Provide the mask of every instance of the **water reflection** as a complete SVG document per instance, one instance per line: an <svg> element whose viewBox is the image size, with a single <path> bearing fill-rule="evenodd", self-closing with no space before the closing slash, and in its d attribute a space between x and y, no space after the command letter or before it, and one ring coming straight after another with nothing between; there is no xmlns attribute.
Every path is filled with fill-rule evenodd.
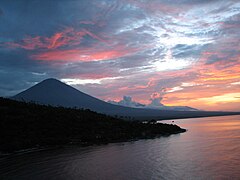
<svg viewBox="0 0 240 180"><path fill-rule="evenodd" d="M149 140L141 140L136 142L111 144L102 146L79 148L79 147L45 151L20 155L16 155L0 159L0 179L239 179L240 175L239 168L240 170L240 116L228 116L224 117L217 117L193 119L175 120L175 123L188 130L186 133ZM172 123L170 120L164 122Z"/></svg>

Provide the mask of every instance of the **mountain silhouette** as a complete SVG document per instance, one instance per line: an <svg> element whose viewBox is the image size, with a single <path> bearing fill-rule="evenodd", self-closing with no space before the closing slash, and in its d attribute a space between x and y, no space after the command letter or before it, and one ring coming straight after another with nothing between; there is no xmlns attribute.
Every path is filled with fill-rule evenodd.
<svg viewBox="0 0 240 180"><path fill-rule="evenodd" d="M140 108L133 108L127 107L111 104L91 96L80 91L56 79L51 78L45 80L14 96L11 98L19 101L34 102L40 104L55 106L60 106L72 108L78 108L89 109L96 112L114 116L118 116L139 119L146 119L150 118L167 119L180 118L195 117L199 117L220 115L224 115L224 112L219 112L197 111L187 111L165 110L148 109Z"/></svg>
<svg viewBox="0 0 240 180"><path fill-rule="evenodd" d="M41 104L51 105L53 106L74 107L88 109L90 109L96 111L103 111L113 107L112 105L103 101L86 94L60 81L56 79L50 78L52 79L47 79L24 91L20 93L13 97L13 99L19 100L23 100L28 102L31 101Z"/></svg>

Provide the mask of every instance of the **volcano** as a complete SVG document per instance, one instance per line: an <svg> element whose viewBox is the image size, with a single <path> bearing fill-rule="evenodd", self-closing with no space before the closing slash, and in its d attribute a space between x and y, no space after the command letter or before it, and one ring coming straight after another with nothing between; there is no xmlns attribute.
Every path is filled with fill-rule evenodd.
<svg viewBox="0 0 240 180"><path fill-rule="evenodd" d="M142 108L134 108L111 104L91 96L80 91L56 79L51 78L43 81L16 95L11 98L19 101L31 102L35 102L33 103L55 106L60 106L64 107L73 108L89 109L96 112L105 114L113 116L118 116L123 118L134 119L152 119L152 118L161 120L162 119L188 118L191 117L200 117L213 116L233 114L230 112L220 112L198 111L186 111L166 110L162 110Z"/></svg>

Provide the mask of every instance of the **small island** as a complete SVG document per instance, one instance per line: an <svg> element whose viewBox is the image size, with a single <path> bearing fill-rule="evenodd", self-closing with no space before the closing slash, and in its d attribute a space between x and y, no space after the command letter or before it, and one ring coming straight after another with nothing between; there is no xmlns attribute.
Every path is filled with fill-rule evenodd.
<svg viewBox="0 0 240 180"><path fill-rule="evenodd" d="M128 121L120 119L119 118L97 113L87 109L56 107L41 105L33 103L21 102L5 98L0 98L0 152L5 153L9 153L24 149L33 148L39 148L60 146L69 145L84 145L103 144L115 142L121 142L142 139L152 138L185 132L185 130L176 125L157 123L143 123L140 121Z"/></svg>

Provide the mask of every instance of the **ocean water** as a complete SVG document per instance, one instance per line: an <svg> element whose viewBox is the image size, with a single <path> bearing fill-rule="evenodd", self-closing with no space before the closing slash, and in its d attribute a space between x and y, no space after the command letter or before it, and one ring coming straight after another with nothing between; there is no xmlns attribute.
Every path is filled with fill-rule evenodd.
<svg viewBox="0 0 240 180"><path fill-rule="evenodd" d="M160 179L214 179L240 179L240 116L226 116L222 117L213 117L190 119L186 119L163 121L165 123L173 123L189 130L184 133L153 139L122 143L115 143L106 145L85 147L68 147L60 149L47 150L43 151L12 155L0 158L0 180L16 180L29 180L49 180L53 179L60 180L99 179L108 180L145 179L143 180Z"/></svg>

